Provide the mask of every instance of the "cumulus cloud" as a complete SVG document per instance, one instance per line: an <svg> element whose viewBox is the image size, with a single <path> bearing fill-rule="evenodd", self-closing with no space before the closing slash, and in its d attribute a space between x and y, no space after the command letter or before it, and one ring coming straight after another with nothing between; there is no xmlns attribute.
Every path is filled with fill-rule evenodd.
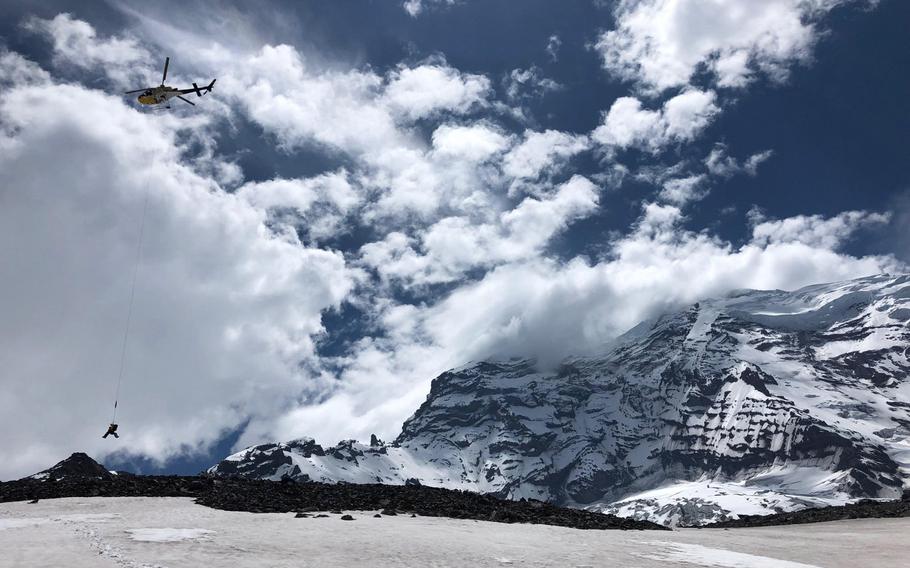
<svg viewBox="0 0 910 568"><path fill-rule="evenodd" d="M720 110L715 103L716 97L715 92L690 89L667 100L660 109L652 110L644 109L641 101L633 97L621 97L615 101L608 112L604 114L603 123L592 132L592 139L607 147L624 148L635 147L656 152L671 143L692 140L710 123Z"/></svg>
<svg viewBox="0 0 910 568"><path fill-rule="evenodd" d="M503 134L495 127L485 124L475 124L467 126L444 124L438 127L432 134L432 144L435 153L442 157L462 159L474 162L486 160L506 149L510 143L509 137Z"/></svg>
<svg viewBox="0 0 910 568"><path fill-rule="evenodd" d="M467 217L448 217L440 220L421 233L416 239L399 232L390 233L384 240L364 245L361 250L361 257L364 264L377 271L384 281L397 281L406 287L456 281L462 279L472 269L525 259L538 255L552 238L574 220L588 215L596 209L598 202L598 192L593 183L581 176L574 176L546 197L527 197L513 209L504 212L490 222L477 222Z"/></svg>
<svg viewBox="0 0 910 568"><path fill-rule="evenodd" d="M706 176L701 174L680 178L669 179L664 183L658 198L678 206L684 205L692 201L696 201L702 199L707 195L706 180Z"/></svg>
<svg viewBox="0 0 910 568"><path fill-rule="evenodd" d="M505 155L503 163L503 170L506 175L521 180L533 180L545 174L554 172L570 158L575 155L586 150L591 146L587 136L576 135L554 130L548 130L542 132L526 131L522 141L514 147Z"/></svg>
<svg viewBox="0 0 910 568"><path fill-rule="evenodd" d="M375 103L380 94L383 78L369 71L324 71L311 67L297 50L287 45L266 45L256 52L242 56L235 64L225 69L219 82L220 93L234 99L251 119L275 135L282 145L291 148L309 144L322 145L352 154L360 154L386 142L402 144L407 135L396 127L395 118L389 109Z"/></svg>
<svg viewBox="0 0 910 568"><path fill-rule="evenodd" d="M103 39L97 37L95 29L85 21L74 19L69 13L62 13L51 19L45 19L34 17L27 20L22 26L27 30L44 35L52 41L55 55L55 61L59 64L73 66L84 69L103 68L111 79L122 85L135 76L135 66L148 63L150 56L147 50L134 38L114 37Z"/></svg>
<svg viewBox="0 0 910 568"><path fill-rule="evenodd" d="M17 85L28 85L45 84L50 82L50 74L33 62L14 52L4 51L0 51L0 85L7 87L11 87Z"/></svg>
<svg viewBox="0 0 910 568"><path fill-rule="evenodd" d="M370 222L380 219L419 217L431 218L445 207L482 206L476 194L487 171L476 171L476 164L467 159L451 160L456 137L481 133L481 124L473 124L474 130L440 130L437 141L443 151L435 152L432 140L426 140L413 126L414 121L447 121L486 106L490 90L489 80L485 76L462 73L438 59L411 67L399 66L382 76L369 69L355 70L323 69L315 67L294 47L286 45L268 45L251 54L241 54L223 63L220 94L226 96L252 120L272 135L289 151L302 147L322 148L331 153L339 153L355 162L357 182L364 191L377 196L364 220ZM505 137L498 141L488 137L491 144L505 143Z"/></svg>
<svg viewBox="0 0 910 568"><path fill-rule="evenodd" d="M807 61L820 34L818 20L833 8L852 0L765 0L758 2L750 0L623 0L615 8L616 28L603 33L596 44L606 69L617 76L637 83L646 89L658 91L687 85L701 65L709 70L717 87L743 87L753 80L758 72L778 80L786 78L790 65Z"/></svg>
<svg viewBox="0 0 910 568"><path fill-rule="evenodd" d="M444 64L425 64L414 68L401 67L392 73L385 91L385 98L394 110L412 120L423 118L442 111L463 114L485 104L490 88L490 80L481 75L463 73Z"/></svg>
<svg viewBox="0 0 910 568"><path fill-rule="evenodd" d="M818 215L807 216L801 215L781 220L769 220L758 222L754 227L752 233L754 242L763 244L786 243L799 243L810 246L836 250L859 229L885 225L890 221L890 215L863 211L848 211L829 218Z"/></svg>
<svg viewBox="0 0 910 568"><path fill-rule="evenodd" d="M270 221L289 226L295 226L297 230L316 240L333 237L339 233L341 224L349 213L363 203L364 197L356 183L352 183L347 171L342 170L302 179L291 179L275 178L270 180L243 184L235 191L236 195L244 199L253 206L268 213Z"/></svg>
<svg viewBox="0 0 910 568"><path fill-rule="evenodd" d="M178 133L200 124L165 116L148 117L129 108L116 98L76 86L25 82L0 93L0 249L5 260L0 267L4 388L0 421L7 436L0 478L28 474L77 449L102 457L120 449L159 459L202 449L245 420L268 421L308 393L319 392L322 378L314 358L314 343L322 332L321 312L338 306L354 284L341 254L302 246L293 232L268 227L266 212L246 199L223 192L214 181L200 175L182 159ZM101 441L99 431L112 405L143 200L148 191L148 213L119 416L130 441Z"/></svg>
<svg viewBox="0 0 910 568"><path fill-rule="evenodd" d="M219 69L219 95L272 136L289 153L305 147L341 156L352 163L350 183L358 185L357 192L373 196L361 218L367 224L395 218L406 222L410 217L433 218L441 209L485 206L479 191L488 172L470 160L464 152L456 161L451 153L458 137L480 132L480 124L473 130L439 132L439 151L413 126L414 121L443 122L485 106L490 84L484 76L461 73L438 59L411 67L398 66L383 76L367 69L319 68L290 45L266 45L254 52L211 61Z"/></svg>
<svg viewBox="0 0 910 568"><path fill-rule="evenodd" d="M459 345L468 359L495 353L503 356L533 354L557 359L568 353L590 352L640 321L666 309L722 293L733 288L792 289L815 282L830 281L899 269L901 265L890 257L852 258L811 242L754 240L738 248L716 237L683 229L684 216L677 207L647 204L635 230L612 243L611 258L595 264L579 258L565 265L547 261L508 265L492 272L475 285L463 287L428 312L426 326L442 345Z"/></svg>

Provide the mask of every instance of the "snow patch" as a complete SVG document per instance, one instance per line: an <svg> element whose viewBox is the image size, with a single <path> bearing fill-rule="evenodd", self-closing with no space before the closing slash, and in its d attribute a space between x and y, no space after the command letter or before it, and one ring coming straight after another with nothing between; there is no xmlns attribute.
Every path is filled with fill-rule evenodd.
<svg viewBox="0 0 910 568"><path fill-rule="evenodd" d="M93 523L104 523L119 519L121 515L115 514L71 514L69 515L64 515L53 518L54 520Z"/></svg>
<svg viewBox="0 0 910 568"><path fill-rule="evenodd" d="M185 528L181 529L173 528L139 528L125 531L130 534L130 538L135 541L146 542L157 542L162 543L198 539L214 533L214 531L204 529L192 528Z"/></svg>
<svg viewBox="0 0 910 568"><path fill-rule="evenodd" d="M50 519L46 518L0 518L0 531L19 528L38 526L50 522Z"/></svg>
<svg viewBox="0 0 910 568"><path fill-rule="evenodd" d="M699 566L723 568L820 568L818 566L720 549L706 547L701 545L684 543L670 543L654 541L643 543L662 549L652 554L640 554L645 558L664 561L683 562Z"/></svg>

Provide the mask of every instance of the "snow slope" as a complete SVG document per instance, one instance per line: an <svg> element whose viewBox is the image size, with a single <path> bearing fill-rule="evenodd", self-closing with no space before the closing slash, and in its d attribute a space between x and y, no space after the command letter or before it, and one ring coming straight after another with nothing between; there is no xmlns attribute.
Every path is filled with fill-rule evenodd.
<svg viewBox="0 0 910 568"><path fill-rule="evenodd" d="M872 519L780 527L720 530L634 531L586 531L539 525L515 525L450 519L401 516L374 518L372 512L349 512L356 520L344 521L335 513L323 518L295 519L293 514L258 514L215 510L194 504L190 498L70 498L39 501L36 505L23 502L0 504L0 568L31 568L49 566L75 568L197 568L203 566L229 566L238 568L343 567L493 567L524 566L545 567L620 566L632 568L712 567L717 568L852 568L860 556L864 567L899 566L909 552L905 536L910 527L910 519Z"/></svg>
<svg viewBox="0 0 910 568"><path fill-rule="evenodd" d="M492 493L509 498L531 498L679 524L701 523L747 514L778 512L860 498L897 498L910 474L910 276L879 276L815 286L795 291L739 291L639 324L597 356L568 358L555 371L541 372L531 360L477 362L442 374L434 380L427 400L406 423L394 443L346 441L327 449L309 439L247 448L213 467L212 473L279 479L284 476L321 481L404 483L413 478L424 484Z"/></svg>

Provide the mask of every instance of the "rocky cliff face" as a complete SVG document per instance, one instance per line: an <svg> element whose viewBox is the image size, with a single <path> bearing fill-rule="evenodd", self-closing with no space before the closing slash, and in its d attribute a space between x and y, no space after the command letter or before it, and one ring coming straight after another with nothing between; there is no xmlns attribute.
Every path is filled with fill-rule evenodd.
<svg viewBox="0 0 910 568"><path fill-rule="evenodd" d="M404 483L410 479L429 485L486 492L514 499L526 497L675 524L687 524L843 502L860 497L897 498L910 474L910 278L879 276L841 283L814 286L795 291L742 291L640 324L595 357L567 358L557 370L543 373L529 360L476 363L444 373L434 380L426 401L404 425L400 436L389 445L374 439L370 445L347 441L326 450L310 439L248 448L213 467L212 472L275 479L285 476L322 481Z"/></svg>

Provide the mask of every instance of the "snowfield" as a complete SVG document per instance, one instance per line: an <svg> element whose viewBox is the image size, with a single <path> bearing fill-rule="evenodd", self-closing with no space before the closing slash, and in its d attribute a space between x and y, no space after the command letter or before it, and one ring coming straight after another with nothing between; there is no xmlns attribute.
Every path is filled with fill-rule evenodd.
<svg viewBox="0 0 910 568"><path fill-rule="evenodd" d="M211 566L250 567L304 567L397 566L431 567L576 566L762 568L828 568L863 566L900 566L910 554L910 545L906 538L910 519L877 519L803 525L722 530L630 531L586 531L539 525L515 525L451 519L401 516L374 518L372 512L349 512L356 520L344 521L336 514L323 518L294 518L294 514L258 514L222 511L200 506L188 498L64 498L31 503L0 503L0 567L85 567L167 568Z"/></svg>

